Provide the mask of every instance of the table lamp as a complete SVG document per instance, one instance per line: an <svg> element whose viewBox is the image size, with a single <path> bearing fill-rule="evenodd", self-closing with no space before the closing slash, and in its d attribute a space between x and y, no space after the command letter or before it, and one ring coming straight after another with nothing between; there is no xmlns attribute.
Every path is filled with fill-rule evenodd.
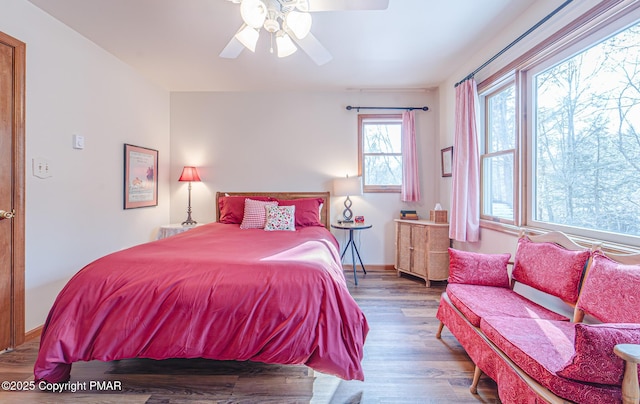
<svg viewBox="0 0 640 404"><path fill-rule="evenodd" d="M201 180L198 174L196 167L190 166L185 166L179 179L180 182L188 181L188 207L187 211L188 215L187 219L181 224L184 226L190 226L198 223L192 219L191 214L191 182L200 182Z"/></svg>
<svg viewBox="0 0 640 404"><path fill-rule="evenodd" d="M333 184L334 194L337 196L345 196L347 197L344 203L345 208L343 212L343 220L340 222L349 223L353 222L353 214L350 208L352 205L352 201L350 200L350 196L361 195L363 194L362 185L362 176L351 177L347 176L348 177L334 179Z"/></svg>

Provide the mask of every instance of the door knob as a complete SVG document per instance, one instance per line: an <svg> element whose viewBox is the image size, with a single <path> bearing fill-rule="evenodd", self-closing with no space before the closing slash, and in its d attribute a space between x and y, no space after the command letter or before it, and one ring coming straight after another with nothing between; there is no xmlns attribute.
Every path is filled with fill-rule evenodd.
<svg viewBox="0 0 640 404"><path fill-rule="evenodd" d="M0 210L0 220L5 219L12 219L15 215L15 210L10 211L10 212L2 210Z"/></svg>

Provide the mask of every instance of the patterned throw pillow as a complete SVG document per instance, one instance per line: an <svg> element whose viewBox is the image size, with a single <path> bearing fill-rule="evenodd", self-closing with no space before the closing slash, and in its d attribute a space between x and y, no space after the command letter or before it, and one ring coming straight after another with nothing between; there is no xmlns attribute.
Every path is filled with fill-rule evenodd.
<svg viewBox="0 0 640 404"><path fill-rule="evenodd" d="M270 231L276 231L280 230L295 231L295 206L266 206L266 224L263 230Z"/></svg>
<svg viewBox="0 0 640 404"><path fill-rule="evenodd" d="M624 361L613 352L616 344L640 344L640 324L620 323L587 324L577 323L575 327L575 354L557 374L566 378L591 383L618 385L622 384L624 369Z"/></svg>
<svg viewBox="0 0 640 404"><path fill-rule="evenodd" d="M277 201L259 201L247 198L246 197L243 218L240 228L243 229L264 228L266 223L266 217L265 206L277 206Z"/></svg>

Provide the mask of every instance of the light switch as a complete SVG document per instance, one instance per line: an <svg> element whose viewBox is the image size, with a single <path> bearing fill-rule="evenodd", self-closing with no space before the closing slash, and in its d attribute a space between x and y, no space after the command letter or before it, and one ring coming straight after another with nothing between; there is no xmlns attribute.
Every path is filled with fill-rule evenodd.
<svg viewBox="0 0 640 404"><path fill-rule="evenodd" d="M84 136L78 135L73 135L73 148L76 149L84 149Z"/></svg>
<svg viewBox="0 0 640 404"><path fill-rule="evenodd" d="M52 167L50 162L46 159L41 157L37 157L32 159L32 166L33 176L44 179L48 178L52 176Z"/></svg>

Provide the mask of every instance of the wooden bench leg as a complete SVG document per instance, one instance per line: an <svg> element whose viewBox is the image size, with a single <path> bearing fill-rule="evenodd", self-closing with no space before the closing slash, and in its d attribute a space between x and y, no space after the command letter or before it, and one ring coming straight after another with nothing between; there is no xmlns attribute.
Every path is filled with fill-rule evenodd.
<svg viewBox="0 0 640 404"><path fill-rule="evenodd" d="M472 385L470 387L470 392L473 394L477 394L477 388L481 374L482 374L482 370L476 365L475 367Z"/></svg>
<svg viewBox="0 0 640 404"><path fill-rule="evenodd" d="M442 322L440 322L439 327L437 331L436 336L437 339L441 339L441 334L443 330L444 326L444 323Z"/></svg>

